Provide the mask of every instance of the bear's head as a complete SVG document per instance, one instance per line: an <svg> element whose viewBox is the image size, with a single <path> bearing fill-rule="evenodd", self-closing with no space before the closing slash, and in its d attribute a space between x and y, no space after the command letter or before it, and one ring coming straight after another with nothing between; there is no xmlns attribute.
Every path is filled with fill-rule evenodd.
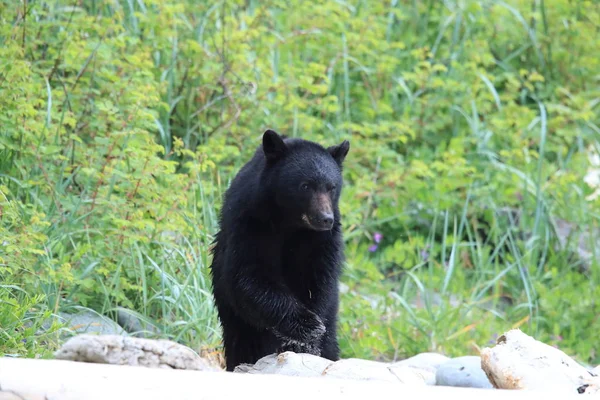
<svg viewBox="0 0 600 400"><path fill-rule="evenodd" d="M267 130L263 135L263 142L262 149L264 153L266 164L263 177L268 180L269 195L277 208L278 214L285 221L279 221L288 226L317 231L326 231L331 230L339 216L338 204L342 187L342 165L351 145L345 140L341 144L325 148L316 143L300 139L282 137L273 130Z"/></svg>

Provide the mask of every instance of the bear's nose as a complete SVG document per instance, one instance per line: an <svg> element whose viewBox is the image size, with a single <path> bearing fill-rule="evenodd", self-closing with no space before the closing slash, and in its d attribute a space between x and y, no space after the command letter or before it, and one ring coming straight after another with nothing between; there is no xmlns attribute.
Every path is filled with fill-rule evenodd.
<svg viewBox="0 0 600 400"><path fill-rule="evenodd" d="M321 224L328 227L332 227L333 223L333 214L331 213L321 213Z"/></svg>

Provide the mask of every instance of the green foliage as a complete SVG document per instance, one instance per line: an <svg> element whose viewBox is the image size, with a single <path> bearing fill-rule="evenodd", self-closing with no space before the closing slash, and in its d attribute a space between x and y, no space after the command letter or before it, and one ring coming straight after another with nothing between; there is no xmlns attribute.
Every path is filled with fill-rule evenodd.
<svg viewBox="0 0 600 400"><path fill-rule="evenodd" d="M52 314L44 309L43 300L39 295L32 298L19 287L7 285L0 285L0 347L4 355L23 355L27 357L40 357L50 356L52 347L56 345L55 333L58 327L57 323L42 329L42 323Z"/></svg>
<svg viewBox="0 0 600 400"><path fill-rule="evenodd" d="M599 279L595 259L586 272L575 268L569 251L559 247L554 228L559 217L584 230L596 226L599 201L585 198L593 191L583 181L590 149L598 149L600 42L589 39L597 37L600 8L595 2L495 0L433 2L226 0L216 3L186 0L102 1L70 2L62 0L18 3L0 0L0 281L9 288L0 297L8 303L27 298L9 315L3 332L23 332L27 313L82 305L110 315L118 307L130 308L161 329L162 335L194 346L218 344L219 334L208 279L209 252L222 192L235 172L254 150L264 129L270 127L287 134L332 144L348 138L352 145L345 169L346 185L341 205L347 242L346 292L342 298L340 337L344 356L393 358L431 349L460 355L486 345L494 335L516 325L591 362L599 362L593 334L600 327L593 311ZM27 330L28 347L1 341L2 352L30 355L37 351L32 334Z"/></svg>

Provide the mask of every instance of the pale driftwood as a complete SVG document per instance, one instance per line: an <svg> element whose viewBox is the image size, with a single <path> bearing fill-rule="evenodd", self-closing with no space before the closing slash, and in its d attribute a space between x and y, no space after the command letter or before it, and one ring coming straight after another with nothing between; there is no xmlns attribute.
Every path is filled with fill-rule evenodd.
<svg viewBox="0 0 600 400"><path fill-rule="evenodd" d="M44 399L59 400L130 400L134 399L151 400L175 399L180 400L267 399L325 399L329 400L348 399L389 399L412 398L421 400L440 399L480 400L484 397L493 400L548 400L553 394L544 391L536 392L493 390L446 387L405 385L386 382L360 381L295 377L276 375L247 374L150 368L71 362L72 361L0 358L0 392L19 395L20 400L38 400L42 395ZM560 400L567 400L576 396L564 395Z"/></svg>
<svg viewBox="0 0 600 400"><path fill-rule="evenodd" d="M278 355L274 354L266 356L260 359L254 364L243 364L236 367L234 372L238 373L259 374L273 374L291 376L318 377L322 375L323 371L334 362L315 355L307 354L297 354L293 352L285 352Z"/></svg>
<svg viewBox="0 0 600 400"><path fill-rule="evenodd" d="M558 395L569 394L591 394L600 397L598 389L600 382L599 378L558 349L538 341L517 329L513 329L498 338L497 343L493 348L486 348L481 351L482 367L491 382L496 388L507 389L519 389L548 390Z"/></svg>
<svg viewBox="0 0 600 400"><path fill-rule="evenodd" d="M327 367L323 373L323 376L343 379L364 380L383 381L421 386L426 384L435 385L435 374L428 371L401 365L396 365L373 361L352 358L340 360Z"/></svg>
<svg viewBox="0 0 600 400"><path fill-rule="evenodd" d="M44 397L46 396L23 393L19 393L19 394L7 391L2 391L0 388L0 400L48 400L48 399Z"/></svg>
<svg viewBox="0 0 600 400"><path fill-rule="evenodd" d="M263 357L253 365L244 364L236 367L235 372L254 374L272 374L292 376L333 378L340 379L382 381L418 385L435 384L435 374L429 371L423 370L402 365L397 365L361 359L344 359L334 362L311 354L288 352Z"/></svg>
<svg viewBox="0 0 600 400"><path fill-rule="evenodd" d="M94 363L137 366L156 368L188 369L195 370L217 370L188 347L166 340L154 340L114 335L94 335L82 334L74 337L67 341L55 354L56 359Z"/></svg>

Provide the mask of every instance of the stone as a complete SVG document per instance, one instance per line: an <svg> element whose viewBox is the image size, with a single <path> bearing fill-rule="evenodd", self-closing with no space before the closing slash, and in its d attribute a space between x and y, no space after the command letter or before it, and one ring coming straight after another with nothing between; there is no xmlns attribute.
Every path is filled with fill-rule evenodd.
<svg viewBox="0 0 600 400"><path fill-rule="evenodd" d="M421 353L407 359L395 362L391 366L406 366L414 368L431 372L435 374L440 365L450 360L450 358L441 354L437 353L429 352Z"/></svg>
<svg viewBox="0 0 600 400"><path fill-rule="evenodd" d="M600 377L579 363L559 349L539 341L517 329L512 329L500 336L494 347L481 349L481 355L482 367L493 386L499 389L542 390L550 391L556 396L563 396L571 394L600 395Z"/></svg>
<svg viewBox="0 0 600 400"><path fill-rule="evenodd" d="M154 336L160 333L160 330L155 326L142 320L141 318L137 316L135 312L127 309L122 308L117 311L117 318L118 324L132 336L136 337L147 338Z"/></svg>
<svg viewBox="0 0 600 400"><path fill-rule="evenodd" d="M481 358L478 356L465 356L452 359L440 365L436 372L436 386L466 387L477 388L493 388L481 366Z"/></svg>
<svg viewBox="0 0 600 400"><path fill-rule="evenodd" d="M353 358L340 360L331 364L323 371L322 375L327 377L336 378L357 380L380 381L385 381L393 383L397 383L417 385L425 385L429 373L426 371L421 371L405 366L393 366L387 363Z"/></svg>
<svg viewBox="0 0 600 400"><path fill-rule="evenodd" d="M599 237L600 230L591 228L587 226L579 226L557 217L555 220L556 235L562 248L570 250L571 254L574 258L569 264L581 271L589 271L594 258L600 256L599 252L597 251L599 242L596 238Z"/></svg>
<svg viewBox="0 0 600 400"><path fill-rule="evenodd" d="M55 321L64 324L64 329L68 332L63 331L62 338L67 338L73 334L82 333L113 334L126 334L126 331L122 328L114 321L102 315L89 310L83 310L77 313L73 313L59 312L46 319L43 321L37 333L37 335L49 330ZM32 326L31 323L27 325Z"/></svg>
<svg viewBox="0 0 600 400"><path fill-rule="evenodd" d="M114 321L107 317L89 310L82 310L76 313L59 312L42 321L36 334L41 335L50 330L54 322L64 325L60 330L60 337L64 340L76 334L88 333L105 334L126 334L126 331L122 328ZM24 325L29 328L34 324L30 321Z"/></svg>
<svg viewBox="0 0 600 400"><path fill-rule="evenodd" d="M254 364L243 364L239 365L234 369L234 373L267 374L277 374L291 376L321 376L323 371L333 362L318 356L309 354L297 354L293 352L285 352L280 354L274 354L268 355L260 359Z"/></svg>
<svg viewBox="0 0 600 400"><path fill-rule="evenodd" d="M274 354L263 357L254 364L244 364L236 367L234 373L269 374L309 377L318 377L367 381L381 381L401 384L422 385L435 383L435 376L433 372L403 365L394 365L387 363L353 358L340 360L335 362L310 354L287 352L279 354Z"/></svg>
<svg viewBox="0 0 600 400"><path fill-rule="evenodd" d="M56 359L93 363L120 365L139 366L154 368L162 368L191 370L214 371L218 370L188 347L168 340L155 340L114 335L94 335L82 334L69 339L55 354Z"/></svg>
<svg viewBox="0 0 600 400"><path fill-rule="evenodd" d="M63 321L67 329L76 334L91 333L106 335L111 335L115 334L120 335L126 334L126 331L122 328L114 321L100 314L85 310L75 314L59 313L59 319Z"/></svg>

